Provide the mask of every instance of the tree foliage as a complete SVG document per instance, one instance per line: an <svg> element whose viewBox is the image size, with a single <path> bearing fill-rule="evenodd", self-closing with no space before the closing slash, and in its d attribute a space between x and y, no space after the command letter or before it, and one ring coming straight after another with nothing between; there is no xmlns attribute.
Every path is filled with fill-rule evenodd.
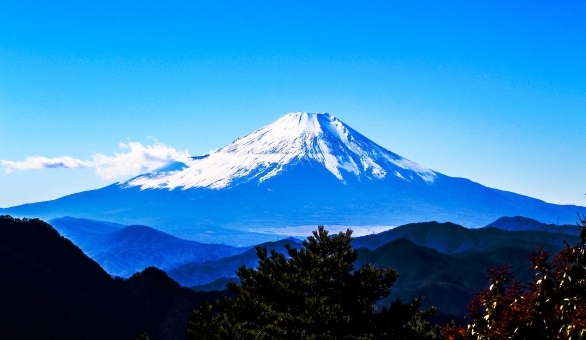
<svg viewBox="0 0 586 340"><path fill-rule="evenodd" d="M507 339L586 339L586 219L581 217L581 243L574 246L567 246L555 256L540 249L528 258L536 277L533 282L526 284L513 280L509 270L511 266L505 265L499 269L489 270L488 276L490 287L478 293L473 299L469 307L471 321L467 329L447 326L444 331L447 339L476 339L480 340Z"/></svg>
<svg viewBox="0 0 586 340"><path fill-rule="evenodd" d="M232 283L227 287L235 296L201 306L192 313L186 334L191 339L427 339L442 338L439 329L431 326L426 320L434 311L433 307L425 311L420 310L421 298L416 298L410 303L396 301L387 308L377 309L375 303L390 294L390 289L399 275L394 269L378 269L368 264L355 271L353 264L359 255L351 246L351 231L332 236L322 226L302 243L302 247L298 250L290 246L286 247L288 256L275 251L267 252L266 248L256 248L259 261L257 269L242 267L236 272L241 284Z"/></svg>

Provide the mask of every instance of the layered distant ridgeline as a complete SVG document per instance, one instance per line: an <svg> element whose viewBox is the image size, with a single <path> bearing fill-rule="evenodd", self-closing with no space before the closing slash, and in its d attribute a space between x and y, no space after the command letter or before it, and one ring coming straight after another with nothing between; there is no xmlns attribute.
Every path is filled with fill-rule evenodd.
<svg viewBox="0 0 586 340"><path fill-rule="evenodd" d="M428 222L408 224L377 234L354 238L353 244L360 252L359 264L370 262L377 266L396 268L401 275L393 289L392 299L399 297L408 300L417 295L426 295L425 305L437 305L441 311L459 316L465 316L470 294L484 287L487 268L500 267L504 262L515 265L516 276L528 280L532 274L526 261L530 252L541 246L550 251L559 251L565 243L574 244L578 242L579 227L546 225L537 221L518 217L500 218L490 225L506 223L508 230L501 230L493 227L470 229L451 223ZM111 226L98 221L70 218L64 218L51 221L60 232L74 240L87 253L111 274L118 275L120 268L124 268L124 275L129 276L145 267L165 263L176 263L164 268L168 275L182 285L202 290L223 289L228 281L236 279L235 272L242 265L255 267L257 262L255 248L236 248L219 245L209 245L183 240L146 227ZM271 250L284 251L284 243L299 248L301 240L293 238L261 244ZM111 244L105 244L104 240L112 240ZM526 230L528 225L537 230ZM101 233L108 236L95 236ZM124 230L132 231L127 235Z"/></svg>
<svg viewBox="0 0 586 340"><path fill-rule="evenodd" d="M64 217L50 220L49 223L63 236L69 239L81 248L85 254L97 262L110 274L116 276L127 277L148 267L153 266L164 270L169 269L188 262L212 260L226 257L246 251L249 248L237 248L221 244L207 244L181 239L176 237L146 226L135 225L127 226L92 220Z"/></svg>
<svg viewBox="0 0 586 340"><path fill-rule="evenodd" d="M292 113L207 155L173 163L157 171L100 189L74 194L52 201L24 205L0 210L0 213L48 219L65 216L95 219L131 225L144 225L188 239L209 243L225 243L238 246L276 240L275 236L259 233L263 228L271 228L272 234L295 235L295 227L320 224L354 226L395 226L417 221L448 221L469 227L482 227L502 216L523 216L549 222L574 223L577 213L586 213L585 207L556 205L513 193L489 188L465 179L446 176L402 157L378 145L329 114Z"/></svg>
<svg viewBox="0 0 586 340"><path fill-rule="evenodd" d="M137 256L121 256L128 262L125 270L155 263L169 263L181 257L185 262L164 271L149 267L127 279L113 278L69 240L63 237L49 225L39 220L17 220L3 216L0 220L0 338L105 339L131 339L146 331L151 339L182 339L189 312L203 302L223 296L226 292L200 292L204 290L222 289L226 283L235 280L235 270L243 265L254 267L257 263L254 249L209 245L179 239L147 227L139 228L67 217L53 222L85 249L104 243L97 235L131 235L130 239L116 238L111 247L105 247L97 257L103 260L115 255L133 253ZM500 267L505 262L514 265L515 276L522 280L532 279L532 274L526 261L528 254L540 246L550 251L557 251L567 242L573 245L579 241L576 233L566 234L558 231L573 231L552 226L547 230L513 230L526 228L527 220L510 217L507 226L510 231L493 228L468 229L455 224L432 222L409 224L378 234L355 238L352 243L359 253L356 269L369 262L380 268L394 268L401 274L385 304L397 298L407 300L422 295L426 297L424 306L434 305L439 308L438 321L462 320L471 294L485 287L486 268ZM269 249L284 252L287 243L298 249L301 240L290 238L262 244ZM194 286L198 293L180 286L174 279L184 286ZM172 245L178 245L178 252L173 252ZM119 233L127 229L131 234ZM200 255L205 248L208 255Z"/></svg>
<svg viewBox="0 0 586 340"><path fill-rule="evenodd" d="M450 223L427 222L409 224L378 234L356 238L352 244L359 249L359 263L369 263L382 268L393 268L399 271L400 276L393 290L394 296L388 300L398 297L404 299L419 295L427 297L424 306L435 305L444 313L464 316L472 294L486 287L486 269L491 268L498 268L507 263L514 266L513 271L515 278L524 281L531 281L535 275L527 261L528 256L539 247L555 253L564 247L566 242L570 244L577 244L580 240L575 231L572 235L558 232L555 228L548 231L522 230L507 231L494 228L469 229ZM516 228L511 224L512 230ZM575 230L580 231L576 225Z"/></svg>
<svg viewBox="0 0 586 340"><path fill-rule="evenodd" d="M556 232L555 228L548 232L529 230L506 231L493 228L469 229L450 223L428 222L409 224L378 234L355 238L352 243L359 253L357 268L362 264L371 263L380 268L395 268L401 276L393 287L391 296L383 303L387 304L397 298L408 300L416 296L425 296L424 306L436 305L442 313L450 314L455 318L464 316L472 294L484 288L486 284L486 269L497 268L506 263L513 265L514 276L521 280L531 280L534 275L527 260L530 253L543 246L546 251L556 252L563 248L566 242L576 244L580 241L575 231L573 235ZM169 275L183 285L192 286L199 290L220 289L228 282L236 278L234 273L241 265L256 266L256 259L253 248L247 252L222 259L199 262L188 263L168 271ZM283 243L289 243L295 247L299 246L299 240L292 239L264 244L267 248L284 252Z"/></svg>

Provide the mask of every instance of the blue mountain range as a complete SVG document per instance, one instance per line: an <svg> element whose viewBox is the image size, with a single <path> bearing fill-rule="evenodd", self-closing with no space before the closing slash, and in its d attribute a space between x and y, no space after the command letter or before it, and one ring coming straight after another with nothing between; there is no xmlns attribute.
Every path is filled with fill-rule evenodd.
<svg viewBox="0 0 586 340"><path fill-rule="evenodd" d="M234 246L251 245L299 234L298 228L322 224L328 226L394 226L420 221L452 222L469 227L482 227L503 216L522 216L548 222L575 223L577 213L586 214L586 208L572 205L558 205L506 191L490 188L463 178L450 177L404 158L378 145L331 115L298 112L290 114L207 155L179 160L155 171L99 189L77 193L54 200L0 209L0 214L48 219L67 216L105 221L127 225L146 225L183 238L206 243L224 243Z"/></svg>

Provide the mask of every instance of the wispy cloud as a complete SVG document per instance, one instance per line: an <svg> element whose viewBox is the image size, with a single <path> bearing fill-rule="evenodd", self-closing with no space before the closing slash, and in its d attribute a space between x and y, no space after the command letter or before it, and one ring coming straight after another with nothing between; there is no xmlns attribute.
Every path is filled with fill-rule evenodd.
<svg viewBox="0 0 586 340"><path fill-rule="evenodd" d="M85 168L93 166L92 162L77 159L67 156L54 158L50 158L39 156L31 156L33 157L28 157L23 161L18 162L13 161L1 160L1 164L6 167L6 172L10 173L15 170L25 170L49 168Z"/></svg>
<svg viewBox="0 0 586 340"><path fill-rule="evenodd" d="M16 170L25 170L55 168L94 168L97 174L104 179L111 179L119 177L138 174L151 171L175 161L185 161L190 157L188 151L179 151L155 141L155 145L148 145L144 146L138 142L120 143L120 148L128 151L123 153L114 153L114 156L108 156L100 153L93 155L93 161L87 161L66 156L54 158L50 158L39 156L26 157L24 161L18 161L0 160L1 164L5 167L7 174Z"/></svg>

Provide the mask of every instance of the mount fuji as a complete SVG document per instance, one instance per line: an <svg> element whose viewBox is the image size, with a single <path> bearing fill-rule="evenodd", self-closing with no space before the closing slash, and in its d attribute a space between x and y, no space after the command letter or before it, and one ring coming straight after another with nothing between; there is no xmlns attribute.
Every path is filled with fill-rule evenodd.
<svg viewBox="0 0 586 340"><path fill-rule="evenodd" d="M586 208L572 205L557 205L514 193L490 188L466 179L447 176L404 158L378 145L331 115L298 112L288 114L272 123L206 155L177 161L155 171L99 189L73 194L55 200L0 209L0 213L47 219L64 216L80 217L126 224L148 225L179 236L205 242L239 243L252 233L259 235L305 235L318 224L375 230L378 225L386 227L421 221L448 221L471 227L480 227L503 216L524 216L547 222L559 219L562 223L575 223L577 213L586 213Z"/></svg>

